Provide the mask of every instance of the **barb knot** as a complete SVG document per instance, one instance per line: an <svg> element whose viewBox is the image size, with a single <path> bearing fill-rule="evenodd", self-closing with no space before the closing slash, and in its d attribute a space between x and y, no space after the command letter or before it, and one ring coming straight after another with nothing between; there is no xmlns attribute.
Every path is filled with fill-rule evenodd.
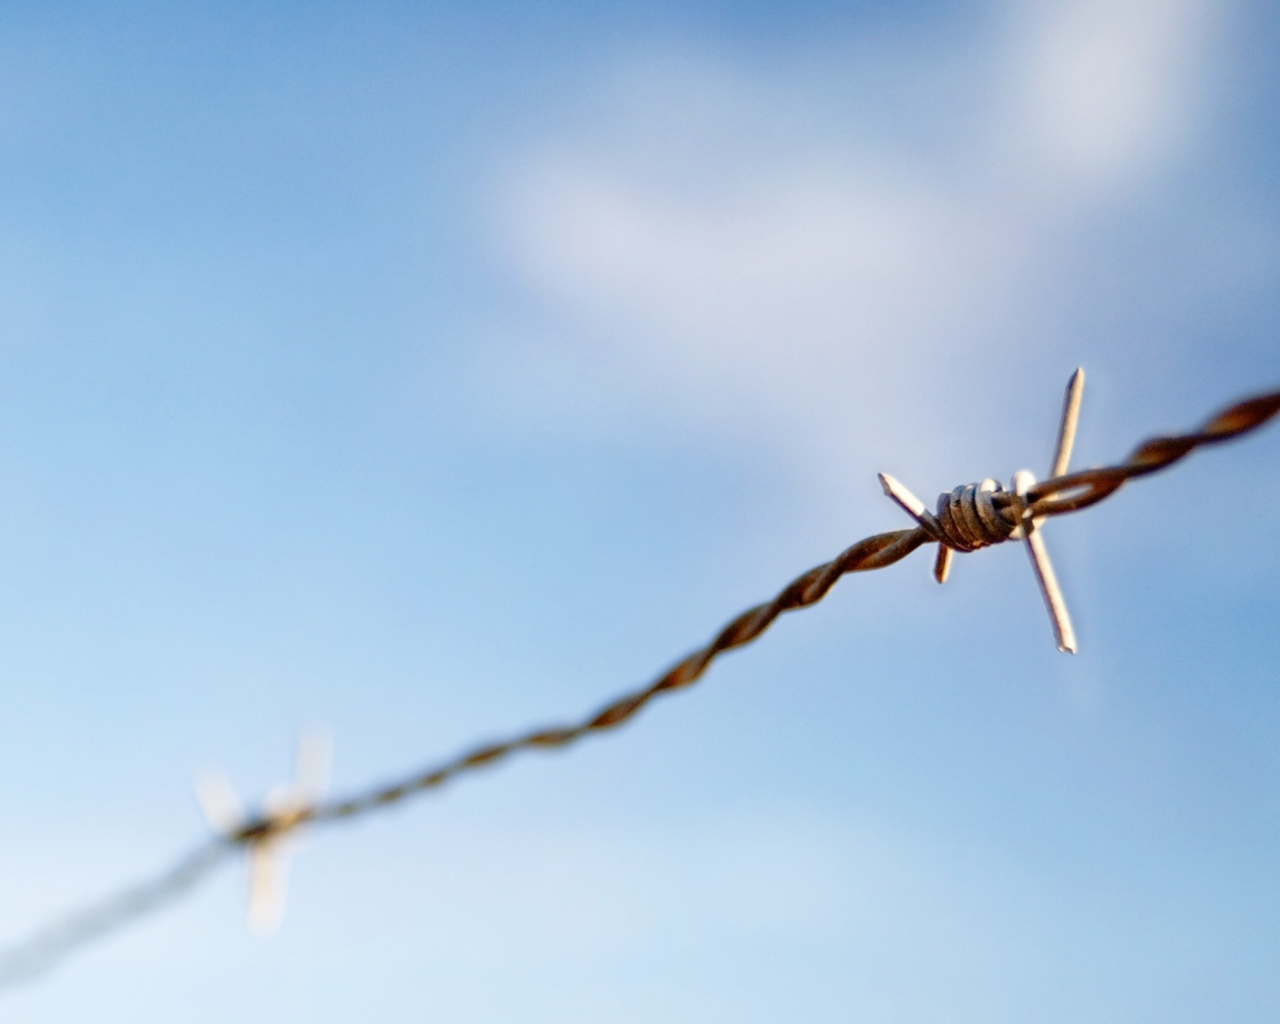
<svg viewBox="0 0 1280 1024"><path fill-rule="evenodd" d="M970 552L1008 540L1014 533L1018 524L1010 500L1012 496L995 480L988 478L979 483L966 485L940 495L937 502L936 525L941 536L939 540L954 549L963 552Z"/></svg>

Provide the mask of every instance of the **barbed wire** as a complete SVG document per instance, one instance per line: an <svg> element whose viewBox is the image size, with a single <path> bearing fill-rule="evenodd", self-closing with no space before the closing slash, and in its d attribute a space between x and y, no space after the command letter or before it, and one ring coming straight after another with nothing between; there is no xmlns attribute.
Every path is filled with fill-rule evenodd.
<svg viewBox="0 0 1280 1024"><path fill-rule="evenodd" d="M165 872L40 929L0 954L0 988L31 980L55 966L75 950L175 901L198 884L238 848L258 849L303 826L350 819L440 787L460 775L494 765L522 751L564 749L591 734L613 729L630 720L655 698L687 688L699 680L718 656L753 642L783 614L820 602L843 575L888 567L927 543L939 544L938 579L943 581L951 552L968 552L1019 537L1028 541L1035 561L1035 528L1045 519L1085 509L1112 495L1128 481L1166 468L1200 447L1228 441L1260 427L1280 412L1280 390L1241 401L1218 412L1192 433L1152 438L1142 443L1121 464L1069 473L1064 472L1070 453L1083 376L1078 370L1068 390L1052 477L1036 485L1023 470L1007 492L991 479L941 494L934 515L899 483L882 473L885 490L919 522L915 528L882 533L857 542L835 558L797 577L771 600L744 611L724 627L711 642L680 660L648 685L625 694L576 723L540 729L479 747L402 779L341 800L289 805L282 810L261 813L188 854ZM1074 651L1074 640L1066 647L1059 629L1059 647ZM1053 612L1051 596L1042 575L1041 584Z"/></svg>

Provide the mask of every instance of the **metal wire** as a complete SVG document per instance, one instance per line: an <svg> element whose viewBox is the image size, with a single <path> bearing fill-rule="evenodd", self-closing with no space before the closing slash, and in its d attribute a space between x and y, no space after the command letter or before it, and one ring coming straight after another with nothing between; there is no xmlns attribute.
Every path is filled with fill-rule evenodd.
<svg viewBox="0 0 1280 1024"><path fill-rule="evenodd" d="M829 562L813 568L790 583L770 601L743 612L722 629L711 642L685 657L644 688L625 694L577 723L540 729L503 741L487 744L398 781L343 799L300 810L284 819L257 818L226 837L199 848L163 874L38 931L0 955L0 988L22 983L48 970L76 949L176 900L211 872L231 851L306 824L346 820L441 786L459 775L495 764L521 751L562 749L595 732L614 729L632 718L654 698L693 685L720 654L755 641L782 613L810 606L823 599L842 575L887 567L931 541L960 550L972 550L962 526L943 527L926 512L919 527L876 535L858 542ZM981 519L966 529L983 529L983 543L998 543L1012 535L986 522L992 512L1014 520L1039 519L1082 510L1113 494L1128 480L1164 469L1199 447L1232 439L1260 427L1280 411L1279 390L1240 402L1214 415L1194 433L1146 440L1122 464L1053 477L1020 494L992 489L985 483L943 494L938 509L957 518L968 515L968 503L984 502L972 510Z"/></svg>
<svg viewBox="0 0 1280 1024"><path fill-rule="evenodd" d="M461 773L492 764L524 749L566 747L592 732L614 728L631 718L656 696L696 683L719 654L747 644L759 637L783 612L807 607L820 601L844 574L881 568L897 562L927 542L937 540L923 526L919 528L876 535L853 545L832 561L816 567L791 582L773 600L746 611L733 620L706 646L690 654L645 688L622 696L595 714L574 725L539 730L506 741L485 745L406 780L304 813L302 820L333 820L357 815L443 784ZM1038 518L1079 511L1111 495L1128 480L1165 468L1200 446L1228 440L1262 426L1280 410L1280 391L1233 405L1210 418L1197 433L1151 439L1139 446L1123 464L1052 478L1031 489L1025 497L1027 514ZM240 833L245 840L270 829L269 824L260 821ZM1080 495L1055 499L1056 495L1083 489Z"/></svg>
<svg viewBox="0 0 1280 1024"><path fill-rule="evenodd" d="M522 750L563 748L594 732L615 728L630 719L655 697L689 686L699 679L718 655L756 640L782 613L820 602L843 574L880 568L900 560L930 539L921 529L884 533L857 543L830 562L815 568L793 581L771 601L744 612L727 625L708 645L684 658L649 685L621 697L576 724L541 729L502 742L487 744L411 778L346 800L318 807L303 816L303 820L334 820L356 815L441 785L460 774L495 763ZM244 831L247 839L264 824L260 822Z"/></svg>
<svg viewBox="0 0 1280 1024"><path fill-rule="evenodd" d="M1047 480L1031 488L1026 496L1030 503L1030 514L1036 517L1051 516L1082 510L1109 496L1128 480L1158 471L1181 459L1198 447L1230 440L1263 425L1280 410L1280 392L1271 392L1227 407L1211 417L1194 433L1153 438L1139 445L1124 462L1118 466L1087 470Z"/></svg>
<svg viewBox="0 0 1280 1024"><path fill-rule="evenodd" d="M217 839L196 848L159 876L138 884L44 926L0 956L0 988L12 987L32 980L48 971L75 951L147 914L158 910L180 898L236 851L236 844Z"/></svg>

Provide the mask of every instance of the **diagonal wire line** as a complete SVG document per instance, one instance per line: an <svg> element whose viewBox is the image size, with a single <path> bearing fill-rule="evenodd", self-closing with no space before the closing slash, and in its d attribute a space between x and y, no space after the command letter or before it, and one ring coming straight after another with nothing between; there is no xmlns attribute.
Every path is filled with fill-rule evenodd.
<svg viewBox="0 0 1280 1024"><path fill-rule="evenodd" d="M689 686L699 679L718 655L756 640L782 613L820 602L843 574L880 568L900 560L931 539L919 528L876 535L852 546L833 561L814 568L791 583L771 601L744 612L725 627L710 644L686 657L649 685L617 699L577 724L542 729L498 743L485 745L406 780L349 799L320 806L304 816L304 820L334 820L357 815L424 790L439 786L458 775L496 762L522 750L560 748L574 743L591 733L614 728L627 721L658 696Z"/></svg>
<svg viewBox="0 0 1280 1024"><path fill-rule="evenodd" d="M1117 466L1086 470L1047 480L1029 490L1027 497L1032 503L1030 510L1033 516L1052 516L1080 510L1106 498L1130 479L1158 471L1181 459L1197 448L1226 441L1258 428L1280 411L1280 392L1271 392L1227 407L1208 419L1195 433L1152 438L1138 446L1123 463Z"/></svg>
<svg viewBox="0 0 1280 1024"><path fill-rule="evenodd" d="M49 970L78 949L125 926L138 918L159 910L183 896L206 877L235 851L235 845L219 838L194 849L160 875L130 887L41 928L0 956L0 988L13 987L32 980Z"/></svg>
<svg viewBox="0 0 1280 1024"><path fill-rule="evenodd" d="M619 727L659 696L686 688L700 679L717 656L756 640L782 613L810 606L823 599L844 574L882 568L898 562L926 543L949 543L947 536L924 526L875 535L853 545L831 561L813 568L790 583L773 600L744 611L724 627L711 642L685 657L648 685L619 697L595 713L573 724L535 730L500 742L487 744L396 782L343 799L300 810L284 821L258 818L231 834L196 849L162 874L42 928L0 954L0 989L20 984L48 971L76 950L176 901L201 881L237 848L307 823L333 822L358 816L439 787L458 776L494 764L522 751L566 748L592 733ZM1033 487L1021 499L999 494L1006 508L1020 501L1019 516L1040 518L1080 511L1110 496L1128 480L1164 469L1199 447L1223 442L1257 429L1280 412L1280 390L1236 403L1212 416L1194 433L1152 438L1138 446L1123 463L1054 477Z"/></svg>

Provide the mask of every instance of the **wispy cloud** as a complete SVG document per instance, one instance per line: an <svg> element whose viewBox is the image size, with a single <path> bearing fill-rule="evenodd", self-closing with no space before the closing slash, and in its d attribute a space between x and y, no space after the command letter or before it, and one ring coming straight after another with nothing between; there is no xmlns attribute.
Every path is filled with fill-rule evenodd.
<svg viewBox="0 0 1280 1024"><path fill-rule="evenodd" d="M507 377L504 405L567 425L633 422L649 409L682 426L747 435L830 477L858 450L917 451L954 432L956 392L998 393L1006 367L1036 351L1045 320L1090 298L1070 290L1072 248L1114 216L1196 140L1217 8L1194 0L1073 0L1018 9L983 42L911 44L907 35L810 54L781 70L684 57L632 62L599 92L591 113L526 157L512 181L503 229L504 249L532 300L525 319L505 322L487 368ZM979 414L967 438L1002 423L995 407Z"/></svg>
<svg viewBox="0 0 1280 1024"><path fill-rule="evenodd" d="M1194 126L1202 82L1198 75L1220 13L1203 0L1076 0L1034 7L1015 34L1012 84L1023 99L1020 128L1039 146L1045 163L1037 170L1050 177L1056 167L1058 187L1089 184L1107 188L1130 182L1172 151Z"/></svg>

